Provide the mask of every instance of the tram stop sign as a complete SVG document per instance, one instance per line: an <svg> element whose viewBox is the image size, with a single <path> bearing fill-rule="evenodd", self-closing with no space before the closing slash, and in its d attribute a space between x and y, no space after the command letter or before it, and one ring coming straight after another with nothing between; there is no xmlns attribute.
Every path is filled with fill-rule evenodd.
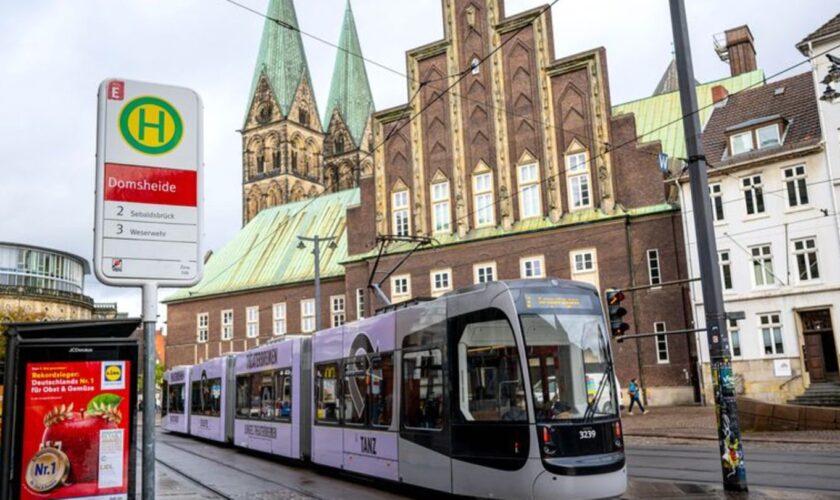
<svg viewBox="0 0 840 500"><path fill-rule="evenodd" d="M99 281L116 286L141 286L148 283L174 287L190 286L200 281L203 264L200 254L202 231L202 178L203 172L202 105L197 93L186 88L126 80L110 79L100 83L98 98L97 154L94 260L94 271Z"/></svg>

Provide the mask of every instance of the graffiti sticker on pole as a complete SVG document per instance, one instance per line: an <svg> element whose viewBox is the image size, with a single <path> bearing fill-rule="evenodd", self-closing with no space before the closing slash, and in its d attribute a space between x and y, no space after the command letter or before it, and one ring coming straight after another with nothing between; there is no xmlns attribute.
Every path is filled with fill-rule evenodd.
<svg viewBox="0 0 840 500"><path fill-rule="evenodd" d="M200 99L194 91L185 88L126 80L109 79L100 84L98 102L97 157L94 268L98 280L111 285L136 286L152 282L165 286L189 286L199 282L202 273L201 242L203 157L202 152L202 107Z"/></svg>

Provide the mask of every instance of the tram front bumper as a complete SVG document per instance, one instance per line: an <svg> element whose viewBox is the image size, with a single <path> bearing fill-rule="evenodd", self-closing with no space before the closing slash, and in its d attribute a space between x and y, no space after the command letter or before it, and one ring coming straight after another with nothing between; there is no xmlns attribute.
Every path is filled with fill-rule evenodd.
<svg viewBox="0 0 840 500"><path fill-rule="evenodd" d="M561 475L546 471L539 474L533 484L532 495L533 500L554 500L558 498L569 499L589 499L618 498L627 491L627 478L626 465L620 469L609 473L577 476Z"/></svg>

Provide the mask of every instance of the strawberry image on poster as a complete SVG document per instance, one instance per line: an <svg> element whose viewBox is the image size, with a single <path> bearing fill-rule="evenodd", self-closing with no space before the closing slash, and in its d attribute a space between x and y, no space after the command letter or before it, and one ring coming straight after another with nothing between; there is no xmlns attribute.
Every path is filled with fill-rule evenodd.
<svg viewBox="0 0 840 500"><path fill-rule="evenodd" d="M21 481L21 498L43 499L88 497L95 495L108 495L112 498L125 498L128 490L129 404L128 383L119 383L128 377L129 363L125 361L97 362L34 363L27 365L26 399Z"/></svg>

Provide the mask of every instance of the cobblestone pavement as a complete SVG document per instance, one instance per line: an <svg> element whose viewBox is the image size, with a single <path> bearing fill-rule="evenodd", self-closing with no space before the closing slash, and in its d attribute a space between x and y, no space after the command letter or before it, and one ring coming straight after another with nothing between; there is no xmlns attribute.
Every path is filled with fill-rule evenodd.
<svg viewBox="0 0 840 500"><path fill-rule="evenodd" d="M717 435L714 406L680 406L678 407L650 407L648 415L637 412L633 415L622 413L622 421L624 433L628 438L628 443L645 443L665 439L675 441L692 441L703 440L716 442ZM840 431L790 431L786 432L745 432L743 436L745 443L758 442L799 449L840 449Z"/></svg>

